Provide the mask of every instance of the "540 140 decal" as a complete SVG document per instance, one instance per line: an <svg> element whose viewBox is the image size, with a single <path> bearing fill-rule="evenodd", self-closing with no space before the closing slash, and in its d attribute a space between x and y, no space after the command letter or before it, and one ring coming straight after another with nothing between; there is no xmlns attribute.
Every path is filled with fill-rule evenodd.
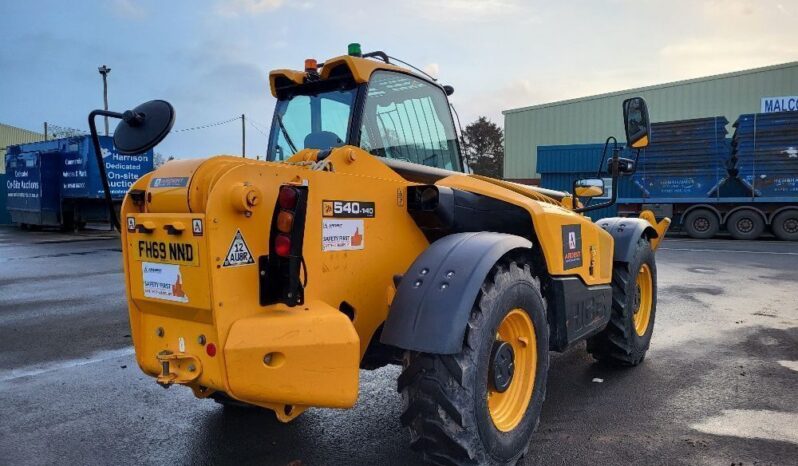
<svg viewBox="0 0 798 466"><path fill-rule="evenodd" d="M324 200L322 204L322 213L323 217L347 218L375 218L375 203L368 201L356 201L334 200Z"/></svg>

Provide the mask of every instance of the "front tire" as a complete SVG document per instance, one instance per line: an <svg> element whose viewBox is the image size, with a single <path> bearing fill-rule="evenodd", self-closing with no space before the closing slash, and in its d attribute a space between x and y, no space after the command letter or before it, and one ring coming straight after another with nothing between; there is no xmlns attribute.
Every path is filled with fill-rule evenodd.
<svg viewBox="0 0 798 466"><path fill-rule="evenodd" d="M641 363L644 359L652 337L656 311L657 274L654 254L647 239L639 238L632 260L628 263L615 262L613 269L612 282L613 297L610 321L605 329L595 336L588 339L587 350L596 360L614 365L627 366L635 366Z"/></svg>
<svg viewBox="0 0 798 466"><path fill-rule="evenodd" d="M484 283L471 313L462 349L458 354L448 356L406 351L398 387L405 407L400 421L410 430L411 447L422 452L426 461L436 464L515 464L527 449L532 435L538 423L545 392L548 367L548 326L539 281L533 277L530 265L522 261L504 260L495 266Z"/></svg>

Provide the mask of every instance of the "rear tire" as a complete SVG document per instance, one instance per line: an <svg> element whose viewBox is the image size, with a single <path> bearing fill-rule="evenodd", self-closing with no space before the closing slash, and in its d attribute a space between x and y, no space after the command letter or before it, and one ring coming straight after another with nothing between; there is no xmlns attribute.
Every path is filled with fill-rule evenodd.
<svg viewBox="0 0 798 466"><path fill-rule="evenodd" d="M726 220L726 228L734 239L743 240L755 240L765 231L765 221L759 213L748 209L735 212Z"/></svg>
<svg viewBox="0 0 798 466"><path fill-rule="evenodd" d="M434 464L515 464L528 448L531 437L538 424L541 408L544 400L549 359L548 350L548 327L539 282L532 275L529 263L503 260L495 267L484 283L471 313L462 349L459 354L447 355L406 352L403 361L403 371L398 381L398 389L402 396L404 408L400 422L410 429L411 447L423 453L425 460ZM500 355L509 346L513 349L510 357L511 365L502 366ZM501 377L509 372L509 379Z"/></svg>
<svg viewBox="0 0 798 466"><path fill-rule="evenodd" d="M630 263L614 262L612 281L613 298L610 322L603 331L587 340L587 350L596 360L613 365L628 366L635 366L641 363L644 359L652 337L656 311L656 301L657 279L655 259L649 243L646 239L640 238L633 257Z"/></svg>
<svg viewBox="0 0 798 466"><path fill-rule="evenodd" d="M717 215L710 210L701 208L691 211L685 218L683 222L684 227L689 236L696 239L709 239L715 236L719 230L720 226L720 222Z"/></svg>
<svg viewBox="0 0 798 466"><path fill-rule="evenodd" d="M798 241L798 210L787 210L776 215L772 221L771 228L775 236L780 239L786 241Z"/></svg>

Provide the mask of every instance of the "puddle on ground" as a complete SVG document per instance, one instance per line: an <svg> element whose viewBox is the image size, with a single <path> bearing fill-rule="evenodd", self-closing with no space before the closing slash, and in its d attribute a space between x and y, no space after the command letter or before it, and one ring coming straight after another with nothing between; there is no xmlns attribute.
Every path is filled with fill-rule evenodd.
<svg viewBox="0 0 798 466"><path fill-rule="evenodd" d="M711 417L690 427L696 430L709 434L754 439L759 439L788 442L798 444L798 429L794 428L798 425L798 413L781 412L768 410L724 410L722 415Z"/></svg>
<svg viewBox="0 0 798 466"><path fill-rule="evenodd" d="M794 371L798 371L798 361L779 360L778 363L783 366Z"/></svg>

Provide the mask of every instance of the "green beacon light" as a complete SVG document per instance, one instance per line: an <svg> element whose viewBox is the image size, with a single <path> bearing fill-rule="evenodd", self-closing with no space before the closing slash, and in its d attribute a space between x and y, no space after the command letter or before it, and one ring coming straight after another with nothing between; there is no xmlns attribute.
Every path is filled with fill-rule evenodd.
<svg viewBox="0 0 798 466"><path fill-rule="evenodd" d="M350 43L348 46L348 55L358 57L362 56L361 47L362 46L358 43Z"/></svg>

